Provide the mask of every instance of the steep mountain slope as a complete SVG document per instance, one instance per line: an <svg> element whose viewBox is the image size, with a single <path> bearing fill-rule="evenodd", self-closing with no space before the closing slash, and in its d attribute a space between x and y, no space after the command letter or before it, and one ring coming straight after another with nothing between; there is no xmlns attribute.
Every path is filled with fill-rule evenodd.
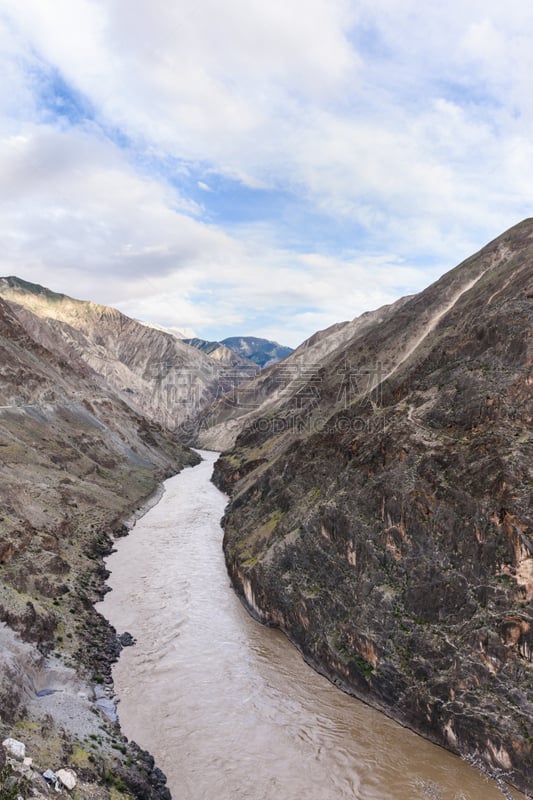
<svg viewBox="0 0 533 800"><path fill-rule="evenodd" d="M169 432L140 415L100 383L91 368L65 345L60 358L40 343L48 338L48 322L25 311L26 328L20 322L20 308L0 299L0 622L6 622L28 645L0 624L0 734L33 736L32 758L45 769L49 759L70 761L76 749L69 719L54 722L54 718L26 720L23 709L36 703L37 691L61 674L73 686L74 722L85 715L95 728L94 737L102 737L97 725L103 721L93 714L81 691L91 695L90 682L107 680L117 649L116 636L92 606L102 593L105 574L100 557L111 548L111 532L124 532L123 518L144 503L163 478L198 460L196 454L184 449ZM105 770L124 777L124 784L140 789L136 797L165 797L169 795L153 772L153 762L142 765L137 752L121 743L123 754L111 748L107 754L94 751L92 762L84 763L84 780L89 784L100 783ZM79 796L109 797L109 790L93 791Z"/></svg>
<svg viewBox="0 0 533 800"><path fill-rule="evenodd" d="M76 300L14 277L0 278L0 296L9 301L22 325L35 334L39 341L58 356L85 362L100 379L100 385L109 387L134 409L170 429L175 429L180 422L196 413L201 407L214 398L219 390L219 378L217 364L199 351L186 345L172 334L129 318L114 309L93 303ZM41 326L41 320L46 320L46 326Z"/></svg>
<svg viewBox="0 0 533 800"><path fill-rule="evenodd" d="M476 754L490 766L505 769L512 783L525 789L533 781L533 220L526 219L421 293L400 303L349 336L345 325L338 333L344 341L316 362L318 368L279 396L266 412L263 405L250 415L232 450L219 461L215 480L234 495L224 520L226 561L235 586L259 619L281 626L313 665L341 686L433 740L461 754Z"/></svg>

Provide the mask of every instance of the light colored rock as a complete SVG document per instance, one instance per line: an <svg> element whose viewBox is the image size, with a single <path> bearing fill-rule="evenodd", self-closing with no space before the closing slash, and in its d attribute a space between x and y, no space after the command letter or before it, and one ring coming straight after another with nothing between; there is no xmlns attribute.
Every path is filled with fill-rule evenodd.
<svg viewBox="0 0 533 800"><path fill-rule="evenodd" d="M3 746L7 754L16 759L20 761L23 761L25 757L25 744L15 739L11 738L6 738L2 743Z"/></svg>
<svg viewBox="0 0 533 800"><path fill-rule="evenodd" d="M73 770L69 769L61 769L57 771L56 776L62 785L69 790L71 790L76 786L77 782L77 778L76 774Z"/></svg>
<svg viewBox="0 0 533 800"><path fill-rule="evenodd" d="M113 700L103 697L105 698L100 698L95 701L95 705L111 722L116 722L118 718L117 713L116 706Z"/></svg>
<svg viewBox="0 0 533 800"><path fill-rule="evenodd" d="M106 698L108 697L108 693L104 687L98 684L94 686L94 693L95 699L99 699Z"/></svg>
<svg viewBox="0 0 533 800"><path fill-rule="evenodd" d="M33 763L33 759L28 757L23 758L23 762L24 766L31 767Z"/></svg>

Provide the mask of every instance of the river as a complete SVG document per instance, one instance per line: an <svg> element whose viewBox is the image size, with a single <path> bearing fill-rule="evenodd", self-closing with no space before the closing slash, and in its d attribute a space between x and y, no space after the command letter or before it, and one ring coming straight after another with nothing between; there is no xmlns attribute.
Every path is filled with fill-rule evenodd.
<svg viewBox="0 0 533 800"><path fill-rule="evenodd" d="M128 631L136 637L137 645L125 649L113 672L122 732L152 753L167 776L174 800L430 800L502 800L501 792L472 767L341 692L307 666L293 646L278 631L264 627L250 617L230 587L221 548L222 532L219 522L228 499L209 482L217 454L202 451L203 462L166 481L164 497L137 524L129 536L117 542L117 550L107 561L112 589L98 608L120 632Z"/></svg>

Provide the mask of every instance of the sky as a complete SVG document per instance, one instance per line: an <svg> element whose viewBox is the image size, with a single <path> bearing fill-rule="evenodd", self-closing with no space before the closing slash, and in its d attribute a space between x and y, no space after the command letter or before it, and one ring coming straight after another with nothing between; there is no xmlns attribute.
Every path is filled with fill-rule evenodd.
<svg viewBox="0 0 533 800"><path fill-rule="evenodd" d="M533 214L533 4L524 0L450 0L445 4L413 0L35 0L0 0L0 275L15 275L70 295L115 306L128 315L208 339L257 334L294 347L317 330L420 290L512 225Z"/></svg>

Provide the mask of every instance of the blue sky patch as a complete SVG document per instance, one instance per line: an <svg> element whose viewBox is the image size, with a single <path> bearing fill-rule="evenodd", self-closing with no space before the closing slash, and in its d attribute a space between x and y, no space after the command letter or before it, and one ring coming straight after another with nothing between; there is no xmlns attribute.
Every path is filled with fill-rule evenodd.
<svg viewBox="0 0 533 800"><path fill-rule="evenodd" d="M94 121L95 117L94 109L90 101L66 82L59 71L53 67L49 67L40 71L37 77L37 100L44 114L55 121L63 121L71 125L77 125L82 124L86 121Z"/></svg>

